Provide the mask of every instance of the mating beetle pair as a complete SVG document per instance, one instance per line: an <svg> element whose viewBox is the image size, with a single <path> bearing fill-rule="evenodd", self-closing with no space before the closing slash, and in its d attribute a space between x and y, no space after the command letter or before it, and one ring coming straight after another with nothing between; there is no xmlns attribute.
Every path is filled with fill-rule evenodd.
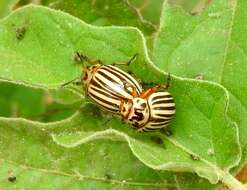
<svg viewBox="0 0 247 190"><path fill-rule="evenodd" d="M152 87L145 91L143 89L141 85L129 74L113 65L128 65L134 61L137 55L134 55L132 59L125 63L117 63L110 65L103 65L101 61L97 60L95 61L91 61L85 56L80 55L83 60L93 65L83 70L81 81L84 85L86 93L94 102L106 110L114 114L120 115L125 123L129 123L130 124L139 131L150 131L167 126L175 113L175 105L173 97L171 96L169 92L163 91L158 92L158 90L161 86ZM168 88L169 84L164 88Z"/></svg>

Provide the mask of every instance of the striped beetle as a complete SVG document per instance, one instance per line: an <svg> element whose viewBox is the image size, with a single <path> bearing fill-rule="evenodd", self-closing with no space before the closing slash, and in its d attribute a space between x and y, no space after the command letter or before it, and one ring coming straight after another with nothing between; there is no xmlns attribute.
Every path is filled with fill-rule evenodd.
<svg viewBox="0 0 247 190"><path fill-rule="evenodd" d="M170 93L165 91L160 92L156 91L162 86L156 86L150 88L139 96L137 94L134 89L132 89L134 98L127 100L123 100L120 106L120 110L122 117L125 122L130 124L139 131L150 131L161 128L165 127L169 124L175 113L175 105L174 100ZM169 74L167 84L165 87L166 90L169 86L170 76Z"/></svg>
<svg viewBox="0 0 247 190"><path fill-rule="evenodd" d="M80 61L86 61L92 65L83 70L81 81L84 85L86 93L92 100L104 109L114 114L120 115L125 123L129 123L140 131L150 131L167 126L175 113L175 105L173 97L167 91L160 92L156 91L163 86L157 86L150 88L146 91L143 92L141 85L129 74L114 66L115 65L128 65L136 59L137 54L132 57L127 63L116 63L112 65L104 65L100 60L90 61L86 56L76 53L77 59L80 58ZM164 89L169 88L170 76L169 74L167 84ZM72 81L64 84L65 85Z"/></svg>
<svg viewBox="0 0 247 190"><path fill-rule="evenodd" d="M86 61L94 65L86 68L83 72L83 76L81 81L84 85L86 93L92 100L106 110L112 113L116 114L120 114L120 105L123 100L129 100L133 99L132 93L133 94L140 96L142 92L142 88L138 82L129 74L114 66L115 65L128 65L133 62L136 58L137 54L136 53L129 61L125 63L116 63L112 65L103 65L100 60L92 61L85 57Z"/></svg>

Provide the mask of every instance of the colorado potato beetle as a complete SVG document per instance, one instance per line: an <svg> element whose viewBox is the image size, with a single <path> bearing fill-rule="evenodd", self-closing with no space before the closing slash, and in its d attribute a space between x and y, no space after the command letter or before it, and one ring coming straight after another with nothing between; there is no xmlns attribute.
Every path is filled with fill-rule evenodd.
<svg viewBox="0 0 247 190"><path fill-rule="evenodd" d="M116 65L128 65L136 59L137 54L132 57L127 63L117 63L110 65L104 65L100 60L92 61L85 56L77 53L76 56L80 58L80 61L85 61L92 65L85 68L82 73L81 82L83 85L85 90L85 94L91 98L97 105L110 112L121 116L124 122L130 124L139 131L151 131L157 129L163 128L169 124L175 113L175 105L174 100L170 93L166 91L158 91L158 89L162 87L166 89L169 87L170 81L170 75L168 76L168 80L166 86L155 86L150 88L146 91L143 91L142 87L135 78L131 76L131 75L115 66ZM73 81L63 84L65 85L71 82Z"/></svg>
<svg viewBox="0 0 247 190"><path fill-rule="evenodd" d="M84 85L86 94L96 103L103 108L108 111L115 114L120 114L120 106L122 101L125 100L133 99L133 95L140 96L142 92L142 87L131 75L115 66L113 65L119 65L123 64L128 65L136 59L136 55L134 55L131 60L125 63L116 63L112 65L103 65L101 61L98 60L94 61L90 61L90 64L93 64L93 66L89 66L83 71L83 75L81 81Z"/></svg>
<svg viewBox="0 0 247 190"><path fill-rule="evenodd" d="M158 92L157 90L161 87L159 86L155 86L142 93L140 96L135 93L133 88L133 92L134 99L122 100L122 104L120 106L120 111L124 122L131 124L133 127L138 129L138 131L150 131L161 128L165 127L169 124L175 113L175 105L174 100L170 93L165 91ZM168 84L166 88L169 86Z"/></svg>

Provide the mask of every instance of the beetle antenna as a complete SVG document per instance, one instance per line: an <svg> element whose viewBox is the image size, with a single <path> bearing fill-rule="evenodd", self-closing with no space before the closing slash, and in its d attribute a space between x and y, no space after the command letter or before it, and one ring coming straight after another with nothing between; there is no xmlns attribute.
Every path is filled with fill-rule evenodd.
<svg viewBox="0 0 247 190"><path fill-rule="evenodd" d="M62 88L70 84L71 83L72 83L80 78L80 76L77 76L77 77L67 82L62 84L61 86Z"/></svg>
<svg viewBox="0 0 247 190"><path fill-rule="evenodd" d="M78 51L77 50L74 54L73 60L76 62L84 63L85 61L88 62L89 58Z"/></svg>

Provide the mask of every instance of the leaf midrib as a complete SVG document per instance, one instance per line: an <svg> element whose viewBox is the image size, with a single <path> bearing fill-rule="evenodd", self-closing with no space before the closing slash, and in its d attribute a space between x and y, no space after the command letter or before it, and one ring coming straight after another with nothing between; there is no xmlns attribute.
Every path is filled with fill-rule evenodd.
<svg viewBox="0 0 247 190"><path fill-rule="evenodd" d="M57 170L46 169L44 168L39 168L21 164L18 163L10 160L0 159L1 162L6 162L6 163L20 167L24 170L23 171L27 170L34 171L47 174L61 176L72 178L79 181L90 180L96 181L100 181L106 183L120 184L121 185L137 186L156 187L176 187L176 185L171 183L158 183L146 182L130 181L126 180L110 179L105 178L107 177L95 176L88 176L80 174L78 171L74 171L74 173L69 173Z"/></svg>
<svg viewBox="0 0 247 190"><path fill-rule="evenodd" d="M232 31L235 19L236 11L238 0L234 0L234 6L232 8L232 16L230 24L230 28L229 26L230 29L228 33L228 38L226 42L226 46L225 48L223 61L220 71L219 78L217 82L221 84L222 84L222 77L226 63L227 56L228 54L228 50L230 45L229 45L231 41L232 35Z"/></svg>

